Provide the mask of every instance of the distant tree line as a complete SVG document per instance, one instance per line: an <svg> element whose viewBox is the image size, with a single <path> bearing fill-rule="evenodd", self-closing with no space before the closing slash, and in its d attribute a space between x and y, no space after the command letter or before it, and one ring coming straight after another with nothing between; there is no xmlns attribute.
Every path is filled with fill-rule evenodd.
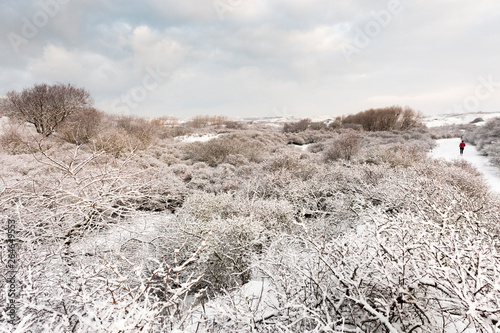
<svg viewBox="0 0 500 333"><path fill-rule="evenodd" d="M328 123L321 123L313 122L309 119L303 119L294 123L286 123L283 128L283 131L293 133L304 131L307 129L327 129L348 128L361 129L365 131L381 131L404 130L408 130L422 125L422 114L407 106L403 107L395 105L387 107L367 110L345 117L338 117L332 122Z"/></svg>
<svg viewBox="0 0 500 333"><path fill-rule="evenodd" d="M153 144L157 138L185 135L193 130L208 127L223 127L229 129L237 129L242 128L242 124L222 116L196 116L186 123L181 123L175 117L165 117L149 119L133 116L118 116L107 114L93 107L93 100L90 93L86 89L69 84L58 83L54 84L41 83L25 88L20 91L13 90L0 97L0 116L7 116L10 120L20 124L30 124L39 135L43 137L55 136L76 145L88 144L95 149L118 155L122 152L145 148ZM10 146L12 151L21 152L20 145L25 146L23 139L15 128L11 128L0 136L0 146Z"/></svg>

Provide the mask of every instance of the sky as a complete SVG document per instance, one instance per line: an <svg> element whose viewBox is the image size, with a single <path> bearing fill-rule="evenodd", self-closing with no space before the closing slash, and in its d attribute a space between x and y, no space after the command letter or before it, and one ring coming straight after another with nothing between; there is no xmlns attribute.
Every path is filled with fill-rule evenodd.
<svg viewBox="0 0 500 333"><path fill-rule="evenodd" d="M149 117L173 116L182 119L202 115L219 115L233 118L291 116L295 117L338 116L393 105L409 106L427 115L500 110L500 2L495 0L185 0L0 0L0 95L30 87L39 83L69 83L86 89L92 94L96 107L108 113Z"/></svg>

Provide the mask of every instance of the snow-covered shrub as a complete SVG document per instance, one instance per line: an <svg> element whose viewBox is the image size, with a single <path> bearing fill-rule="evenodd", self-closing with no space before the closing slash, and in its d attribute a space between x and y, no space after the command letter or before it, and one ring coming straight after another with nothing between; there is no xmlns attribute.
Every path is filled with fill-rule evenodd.
<svg viewBox="0 0 500 333"><path fill-rule="evenodd" d="M186 125L193 128L202 128L210 126L215 126L219 127L225 124L228 120L228 118L224 116L215 116L203 115L200 115L193 117Z"/></svg>
<svg viewBox="0 0 500 333"><path fill-rule="evenodd" d="M166 168L161 168L157 167L148 169L143 172L135 174L132 178L134 179L131 183L136 184L136 190L141 194L132 199L136 210L145 211L153 211L157 212L167 210L171 212L175 212L177 208L181 207L185 198L188 194L188 189L184 181Z"/></svg>
<svg viewBox="0 0 500 333"><path fill-rule="evenodd" d="M190 159L197 161L204 162L212 166L216 166L222 163L227 163L235 158L228 158L232 155L241 155L247 158L251 162L260 162L262 159L265 151L265 147L260 141L239 135L227 135L210 140L206 142L199 142L186 145L186 151Z"/></svg>
<svg viewBox="0 0 500 333"><path fill-rule="evenodd" d="M283 132L286 133L294 133L301 132L307 130L309 126L311 123L311 119L307 118L305 118L293 123L285 123L283 127Z"/></svg>
<svg viewBox="0 0 500 333"><path fill-rule="evenodd" d="M489 192L479 173L464 161L445 162L424 159L425 134L417 131L360 134L362 148L354 160L326 164L314 149L303 152L287 144L287 137L277 127L249 123L248 129L236 131L220 128L238 150L213 167L206 162L186 159L187 146L169 138L133 155L121 153L118 158L81 146L61 143L56 136L33 155L1 155L0 214L16 218L21 242L18 250L23 264L18 277L20 295L17 313L26 321L18 325L18 330L61 332L176 331L197 332L346 332L350 331L395 332L433 332L462 331L470 322L469 331L496 332L498 293L498 248L500 205ZM332 132L304 131L304 141L313 132L322 148L340 134ZM261 158L250 161L253 153L245 150L255 142ZM0 320L0 331L13 331ZM0 293L0 304L4 302L5 293ZM0 242L6 237L2 228ZM418 148L408 149L417 141Z"/></svg>
<svg viewBox="0 0 500 333"><path fill-rule="evenodd" d="M310 144L323 141L337 135L335 133L315 130L313 129L309 129L303 132L295 133L288 133L284 134L286 138L286 142L289 144L294 144L300 146L306 144Z"/></svg>
<svg viewBox="0 0 500 333"><path fill-rule="evenodd" d="M144 149L154 144L158 138L159 134L163 129L163 125L159 122L155 121L152 121L138 117L122 116L123 117L118 117L115 121L117 128L125 130L129 137L131 142L131 145L137 149Z"/></svg>
<svg viewBox="0 0 500 333"><path fill-rule="evenodd" d="M218 219L224 219L234 215L234 210L231 205L233 199L233 195L229 193L223 193L217 194L198 191L193 193L187 197L181 209L180 208L179 214L187 216L197 221L201 221L205 222Z"/></svg>
<svg viewBox="0 0 500 333"><path fill-rule="evenodd" d="M202 241L198 242L198 247L192 252L184 255L185 259L177 260L182 250L176 250L171 262L152 257L143 258L139 261L129 260L119 254L104 253L94 256L78 255L71 265L66 265L59 254L60 248L49 248L36 242L26 233L19 237L16 250L19 259L16 277L16 314L20 320L15 331L13 326L0 319L0 332L21 332L25 331L40 332L135 332L139 331L154 332L170 332L182 327L182 323L191 308L202 295L202 290L197 293L192 292L200 284L201 274L183 274L189 266L195 265L204 247ZM4 281L0 280L0 301L5 305ZM19 225L23 221L16 221Z"/></svg>
<svg viewBox="0 0 500 333"><path fill-rule="evenodd" d="M477 146L478 150L487 155L492 162L498 166L500 166L500 149L498 148L500 144L500 118L494 118L487 121L483 126L479 126L475 128L466 134L466 138L473 144Z"/></svg>
<svg viewBox="0 0 500 333"><path fill-rule="evenodd" d="M489 160L492 163L497 166L500 166L500 138L497 140L493 141L489 144L486 144L483 149L483 153L487 155Z"/></svg>
<svg viewBox="0 0 500 333"><path fill-rule="evenodd" d="M442 161L428 160L427 163L417 164L415 170L415 177L417 181L414 187L415 190L427 193L427 197L433 201L438 201L444 205L446 200L448 200L447 195L452 190L457 192L461 196L468 199L463 202L480 205L490 200L487 194L489 190L481 174L469 163L463 160L458 160L450 162ZM418 174L425 177L418 177ZM447 188L447 192L442 190ZM446 198L442 203L443 198ZM455 200L450 202L457 202Z"/></svg>
<svg viewBox="0 0 500 333"><path fill-rule="evenodd" d="M242 217L222 220L211 220L209 225L204 225L205 230L200 230L204 233L210 232L213 234L209 237L207 248L200 259L200 268L204 275L202 281L208 288L207 292L212 293L230 289L243 284L249 281L252 275L252 264L255 259L255 253L261 251L263 244L262 234L264 230L261 222L252 218Z"/></svg>
<svg viewBox="0 0 500 333"><path fill-rule="evenodd" d="M425 159L427 150L419 145L407 145L400 144L390 147L384 147L380 149L376 149L373 151L369 151L365 154L373 156L366 159L370 160L375 161L375 163L387 163L393 167L399 166L404 167L409 167L417 162Z"/></svg>
<svg viewBox="0 0 500 333"><path fill-rule="evenodd" d="M261 251L272 231L282 231L291 230L293 223L295 210L291 204L284 200L266 200L255 198L239 197L226 193L216 195L210 193L196 192L188 197L178 214L179 228L185 232L190 242L199 238L208 237L207 248L200 262L200 268L204 274L203 281L209 287L209 291L214 292L240 285L248 281L252 273L251 264L255 254Z"/></svg>
<svg viewBox="0 0 500 333"><path fill-rule="evenodd" d="M331 218L331 229L335 229L340 225L350 224L354 215L354 211L344 208L360 193L364 191L360 173L354 169L348 169L340 165L317 163L310 162L309 170L315 170L306 177L302 177L301 173L288 170L270 173L266 172L259 173L253 178L246 182L242 190L250 200L270 201L275 200L282 203L286 202L287 209L293 216L293 220L308 219L308 223L314 223L315 219L326 216ZM288 223L286 230L290 230ZM331 233L327 232L325 238ZM334 222L336 218L340 222Z"/></svg>
<svg viewBox="0 0 500 333"><path fill-rule="evenodd" d="M0 135L0 146L1 150L9 154L15 155L22 154L31 153L32 151L30 144L26 141L27 137L26 133L22 133L23 129L19 126L9 125L11 126L4 126Z"/></svg>
<svg viewBox="0 0 500 333"><path fill-rule="evenodd" d="M466 133L466 139L468 140L472 139L469 136L471 132L474 132L476 128L476 125L468 124L455 124L451 125L446 125L435 127L428 128L432 139L436 139L455 138L460 137Z"/></svg>
<svg viewBox="0 0 500 333"><path fill-rule="evenodd" d="M258 141L264 145L268 151L273 151L277 148L281 147L287 143L285 136L279 132L271 131L269 129L265 130L249 130L244 132L245 136Z"/></svg>
<svg viewBox="0 0 500 333"><path fill-rule="evenodd" d="M204 195L200 193L191 195L187 200L179 215L179 227L185 234L187 245L199 239L207 238L207 248L200 259L198 268L204 275L202 281L203 285L208 287L207 293L211 294L240 285L248 281L252 273L251 266L254 253L262 247L262 235L264 230L262 222L252 217L238 217L231 206L231 196L227 194L215 195L210 194Z"/></svg>
<svg viewBox="0 0 500 333"><path fill-rule="evenodd" d="M241 154L230 154L232 155L228 155L226 159L227 164L230 164L237 167L249 164L249 162L248 158Z"/></svg>
<svg viewBox="0 0 500 333"><path fill-rule="evenodd" d="M103 118L98 132L90 138L89 145L96 151L103 151L116 157L138 150L144 150L151 146L157 141L160 134L164 129L161 123L135 117L112 117L108 116Z"/></svg>
<svg viewBox="0 0 500 333"><path fill-rule="evenodd" d="M194 165L190 174L189 175L189 181L187 185L188 188L196 190L202 190L208 192L219 193L233 191L238 189L241 183L241 179L236 176L235 169L233 165L225 163L221 164L214 168L208 167L202 167L205 163L199 162Z"/></svg>
<svg viewBox="0 0 500 333"><path fill-rule="evenodd" d="M130 140L130 138L124 129L111 128L107 128L102 130L94 137L90 140L89 145L96 151L103 151L113 156L118 157L124 154L132 152L137 147Z"/></svg>
<svg viewBox="0 0 500 333"><path fill-rule="evenodd" d="M313 153L317 153L322 152L329 146L333 144L333 140L326 140L324 141L312 144L309 147L308 145L307 151Z"/></svg>
<svg viewBox="0 0 500 333"><path fill-rule="evenodd" d="M79 145L88 143L92 137L93 137L99 132L101 120L104 117L103 113L94 108L88 108L82 111L74 113L63 122L59 127L58 131L58 136L67 141Z"/></svg>
<svg viewBox="0 0 500 333"><path fill-rule="evenodd" d="M320 162L317 157L307 152L303 152L293 148L289 148L287 149L280 149L276 151L267 159L262 163L264 170L263 170L266 174L270 172L276 177L286 178L288 174L289 178L299 178L303 181L313 178L320 170L318 169Z"/></svg>
<svg viewBox="0 0 500 333"><path fill-rule="evenodd" d="M174 173L175 175L181 179L186 182L190 181L192 177L192 167L185 164L184 164L177 163L170 166L170 171ZM206 163L205 166L207 166Z"/></svg>
<svg viewBox="0 0 500 333"><path fill-rule="evenodd" d="M259 266L261 273L269 283L274 299L262 299L262 310L257 313L252 307L225 306L223 302L235 302L231 296L205 305L211 312L210 331L222 332L242 330L252 327L258 331L304 332L309 331L435 332L460 331L468 327L470 331L496 332L500 328L497 305L500 298L500 290L497 282L500 277L500 255L495 239L484 226L492 223L466 211L457 212L454 216L443 216L433 219L421 213L413 213L407 210L389 215L382 210L374 208L363 212L365 224L341 237L331 238L325 242L317 240L318 235L306 229L306 234L282 236L273 240ZM417 200L414 205L426 207L426 202Z"/></svg>
<svg viewBox="0 0 500 333"><path fill-rule="evenodd" d="M480 151L487 144L491 143L491 142L500 138L500 118L491 118L482 126L473 127L475 129L467 133L467 139L471 141L471 143L475 144Z"/></svg>
<svg viewBox="0 0 500 333"><path fill-rule="evenodd" d="M407 106L403 107L395 105L387 107L367 110L348 116L343 120L342 124L358 124L362 126L365 131L390 131L396 129L401 129L405 130L422 126L421 121L423 117L421 113Z"/></svg>
<svg viewBox="0 0 500 333"><path fill-rule="evenodd" d="M285 232L293 230L294 228L295 217L296 211L294 207L289 201L282 199L261 199L257 197L236 197L234 201L233 205L239 216L250 218L263 224L266 231L276 231Z"/></svg>
<svg viewBox="0 0 500 333"><path fill-rule="evenodd" d="M336 140L332 142L331 146L327 148L324 154L324 160L327 162L343 159L348 161L352 159L359 152L360 148L360 137L357 133L353 132L349 132L340 135Z"/></svg>

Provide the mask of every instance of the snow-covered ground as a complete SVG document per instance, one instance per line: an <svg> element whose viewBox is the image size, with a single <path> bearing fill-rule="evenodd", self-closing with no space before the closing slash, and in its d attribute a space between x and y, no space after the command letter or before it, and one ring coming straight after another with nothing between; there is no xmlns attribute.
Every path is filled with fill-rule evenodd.
<svg viewBox="0 0 500 333"><path fill-rule="evenodd" d="M474 124L480 126L484 124L488 120L496 117L500 117L500 112L479 112L477 113L453 114L444 114L433 116L429 116L424 118L424 124L428 127L435 127L449 125L468 124L478 118L485 120Z"/></svg>
<svg viewBox="0 0 500 333"><path fill-rule="evenodd" d="M221 136L217 134L213 134L209 133L210 134L197 135L197 134L186 136L180 136L175 138L176 141L191 143L194 142L206 142L218 137Z"/></svg>
<svg viewBox="0 0 500 333"><path fill-rule="evenodd" d="M294 146L302 150L303 151L307 151L307 149L310 145L311 147L311 144L307 144L301 145L294 144Z"/></svg>
<svg viewBox="0 0 500 333"><path fill-rule="evenodd" d="M500 193L500 169L491 165L487 157L481 155L474 146L468 144L464 150L464 154L460 157L458 144L462 141L458 138L454 138L450 139L445 139L437 140L437 145L429 154L431 157L440 158L447 160L452 160L462 158L474 165L484 176L492 191Z"/></svg>

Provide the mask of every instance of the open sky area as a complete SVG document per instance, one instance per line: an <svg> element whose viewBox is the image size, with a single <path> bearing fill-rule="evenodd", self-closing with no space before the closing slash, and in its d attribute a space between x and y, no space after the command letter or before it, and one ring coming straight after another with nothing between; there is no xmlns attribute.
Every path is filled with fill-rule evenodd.
<svg viewBox="0 0 500 333"><path fill-rule="evenodd" d="M407 105L428 115L500 110L500 70L499 61L500 2L496 0L375 0L143 0L0 0L0 95L40 83L71 83L90 91L98 108L109 113L150 117L173 116L185 119L197 115L224 115L232 118L274 116L306 117L347 115L368 109L397 104Z"/></svg>

